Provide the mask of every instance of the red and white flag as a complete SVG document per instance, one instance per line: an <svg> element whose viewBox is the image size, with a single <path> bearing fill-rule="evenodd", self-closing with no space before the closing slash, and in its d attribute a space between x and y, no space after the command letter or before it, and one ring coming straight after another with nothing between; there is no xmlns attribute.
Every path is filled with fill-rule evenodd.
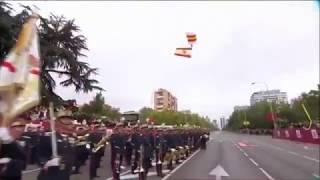
<svg viewBox="0 0 320 180"><path fill-rule="evenodd" d="M14 47L10 52L7 57L0 65L0 92L3 97L4 102L10 104L11 107L8 113L9 117L13 117L25 111L34 106L38 105L40 98L39 84L40 66L39 45L38 34L36 24L37 19L38 21L38 15L33 14L27 21L23 26L18 38L16 45ZM7 94L11 98L6 98Z"/></svg>
<svg viewBox="0 0 320 180"><path fill-rule="evenodd" d="M191 56L192 48L176 48L175 55L178 56L186 57L191 58Z"/></svg>

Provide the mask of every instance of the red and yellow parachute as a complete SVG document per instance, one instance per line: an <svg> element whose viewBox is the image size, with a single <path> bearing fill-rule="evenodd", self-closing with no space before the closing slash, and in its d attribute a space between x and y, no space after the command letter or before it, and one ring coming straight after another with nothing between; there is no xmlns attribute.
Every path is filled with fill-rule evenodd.
<svg viewBox="0 0 320 180"><path fill-rule="evenodd" d="M176 48L175 53L176 56L180 56L189 58L193 57L191 55L193 46L196 42L197 41L197 37L195 33L193 33L187 32L186 35L187 41L189 45L189 47L184 47Z"/></svg>

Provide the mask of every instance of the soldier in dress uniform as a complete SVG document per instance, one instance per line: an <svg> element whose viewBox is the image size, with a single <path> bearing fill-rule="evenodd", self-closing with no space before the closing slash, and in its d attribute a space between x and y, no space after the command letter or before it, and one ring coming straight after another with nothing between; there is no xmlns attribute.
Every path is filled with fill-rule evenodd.
<svg viewBox="0 0 320 180"><path fill-rule="evenodd" d="M60 158L53 158L45 163L40 172L37 178L37 180L70 180L70 175L67 169L63 168L61 162Z"/></svg>
<svg viewBox="0 0 320 180"><path fill-rule="evenodd" d="M132 129L130 128L126 128L126 134L125 141L126 139L125 146L125 157L127 166L130 166L131 165L132 155L133 150L132 135Z"/></svg>
<svg viewBox="0 0 320 180"><path fill-rule="evenodd" d="M22 117L18 117L11 125L9 128L3 127L0 128L0 140L1 144L0 151L0 179L3 180L21 180L22 178L22 170L24 169L26 161L26 156L24 151L20 144L16 140L21 137L24 131L25 125L24 119ZM0 116L0 122L2 121Z"/></svg>
<svg viewBox="0 0 320 180"><path fill-rule="evenodd" d="M147 176L148 172L152 165L151 163L152 153L153 155L153 150L154 140L150 130L147 125L143 125L141 131L143 136L141 136L142 140L142 145L144 150L143 151L142 166L144 170L144 175Z"/></svg>
<svg viewBox="0 0 320 180"><path fill-rule="evenodd" d="M119 179L119 176L122 158L124 153L125 142L124 133L122 129L123 128L123 124L121 123L119 123L115 128L113 133L110 138L111 150L111 164L113 176L115 179Z"/></svg>
<svg viewBox="0 0 320 180"><path fill-rule="evenodd" d="M101 151L104 151L104 148L101 148L97 149L99 143L102 139L103 137L102 133L98 132L91 132L88 138L89 143L90 141L90 146L92 150L91 151L90 158L89 171L89 175L90 179L93 179L100 176L97 175L97 170L99 167L100 162L101 158Z"/></svg>
<svg viewBox="0 0 320 180"><path fill-rule="evenodd" d="M75 163L75 169L73 173L76 174L80 173L79 170L82 165L84 165L86 160L88 159L90 152L87 146L88 142L87 139L89 135L90 134L87 134L82 136L78 135L77 137L77 141L75 149L75 154L76 158Z"/></svg>
<svg viewBox="0 0 320 180"><path fill-rule="evenodd" d="M27 151L28 157L27 156L28 162L29 164L33 164L37 163L37 154L36 149L39 139L39 135L38 128L36 127L30 127L24 134L22 137L27 139L26 140L28 149Z"/></svg>

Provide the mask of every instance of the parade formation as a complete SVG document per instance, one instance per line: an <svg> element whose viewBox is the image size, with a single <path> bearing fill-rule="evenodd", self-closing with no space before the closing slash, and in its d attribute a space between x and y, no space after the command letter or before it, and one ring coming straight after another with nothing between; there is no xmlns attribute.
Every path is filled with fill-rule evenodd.
<svg viewBox="0 0 320 180"><path fill-rule="evenodd" d="M89 124L84 121L81 123L75 123L73 117L67 113L58 113L56 121L56 129L58 158L53 156L50 128L46 127L47 120L40 120L30 124L30 118L22 116L12 123L9 130L16 136L12 139L1 136L2 142L10 141L7 143L3 143L1 149L1 178L6 179L21 179L21 172L25 169L27 165L36 164L42 168L38 176L38 180L57 179L65 180L70 179L72 174L77 174L83 165L88 161L89 165L89 175L88 179L93 179L98 176L97 171L101 164L101 160L105 153L106 148L111 148L111 159L110 163L112 170L112 175L113 179L120 179L121 167L124 165L131 167L131 174L138 174L139 180L147 179L147 175L150 168L155 166L158 177L164 177L163 169L172 170L175 165L179 164L199 148L204 149L210 133L208 129L185 127L180 127L146 124L139 123L138 119L135 121L128 121L124 118L118 122L103 122L100 120L96 120Z"/></svg>

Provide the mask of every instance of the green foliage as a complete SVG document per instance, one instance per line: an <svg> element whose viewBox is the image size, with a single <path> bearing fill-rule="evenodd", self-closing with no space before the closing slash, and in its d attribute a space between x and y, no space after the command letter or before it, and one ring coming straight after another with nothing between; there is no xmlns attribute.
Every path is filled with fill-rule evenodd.
<svg viewBox="0 0 320 180"><path fill-rule="evenodd" d="M58 103L63 101L61 97L54 92L54 90L57 85L53 75L55 74L62 78L63 78L59 85L67 87L73 87L77 93L81 91L86 93L93 90L103 90L98 85L97 87L98 81L89 77L96 74L97 68L91 68L88 63L78 60L82 57L86 57L83 51L88 50L86 43L86 38L80 34L80 28L76 25L74 20L69 20L62 16L57 16L52 14L48 17L40 17L40 26L38 27L40 43L40 55L42 63L41 72L41 91L43 99L43 103L46 104L50 101ZM14 45L19 32L21 29L22 25L30 14L31 10L29 6L23 6L24 10L20 12L17 12L12 9L10 4L0 1L0 62L4 59Z"/></svg>
<svg viewBox="0 0 320 180"><path fill-rule="evenodd" d="M119 119L121 115L119 111L111 106L106 104L105 101L105 100L101 92L99 93L97 93L93 100L88 103L90 104L85 104L81 107L79 112L78 114L82 116L87 116L93 118L100 118L104 116L107 117L103 119L108 119L115 120Z"/></svg>
<svg viewBox="0 0 320 180"><path fill-rule="evenodd" d="M195 113L176 112L174 111L164 111L158 112L160 111L154 111L153 109L144 107L140 111L140 119L144 122L146 118L151 118L155 119L155 124L158 125L164 124L169 125L176 125L178 126L187 124L191 126L195 125L196 126L205 127L213 129L215 128L208 117L202 117L199 115Z"/></svg>
<svg viewBox="0 0 320 180"><path fill-rule="evenodd" d="M292 104L271 104L274 110L277 114L277 118L276 122L279 127L285 127L292 123L304 122L308 121L307 117L302 107L302 103L305 105L310 115L312 120L320 120L319 113L319 100L320 90L312 90L307 93L302 93L300 97L295 99ZM247 127L252 129L257 128L264 128L268 129L273 128L273 123L266 120L266 115L270 110L269 103L263 102L255 105L244 111L235 111L231 114L227 128L231 130L237 130L241 128L248 128L242 124L245 120L244 114L246 114L246 118L251 124Z"/></svg>

